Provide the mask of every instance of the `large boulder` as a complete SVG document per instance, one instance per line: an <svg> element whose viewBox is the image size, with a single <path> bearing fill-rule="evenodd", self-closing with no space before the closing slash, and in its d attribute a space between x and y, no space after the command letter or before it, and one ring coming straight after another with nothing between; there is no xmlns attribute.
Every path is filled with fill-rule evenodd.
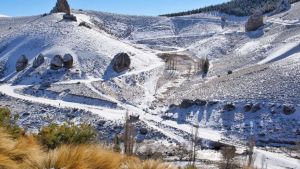
<svg viewBox="0 0 300 169"><path fill-rule="evenodd" d="M119 73L128 69L129 69L131 62L131 60L128 54L126 53L121 53L117 54L114 58L112 62L113 62L113 68L115 71Z"/></svg>
<svg viewBox="0 0 300 169"><path fill-rule="evenodd" d="M16 65L16 71L19 72L23 70L27 67L28 63L28 60L26 56L24 55L23 55L17 60Z"/></svg>
<svg viewBox="0 0 300 169"><path fill-rule="evenodd" d="M181 108L185 108L183 109L191 107L195 104L194 103L192 100L185 99L184 98L179 106Z"/></svg>
<svg viewBox="0 0 300 169"><path fill-rule="evenodd" d="M73 15L65 14L63 16L64 21L65 20L73 21L77 22L77 17Z"/></svg>
<svg viewBox="0 0 300 169"><path fill-rule="evenodd" d="M40 66L44 63L45 59L43 54L40 54L39 56L34 59L32 67L34 68L38 68Z"/></svg>
<svg viewBox="0 0 300 169"><path fill-rule="evenodd" d="M293 105L283 105L283 113L286 115L291 115L291 114L295 113L296 110Z"/></svg>
<svg viewBox="0 0 300 169"><path fill-rule="evenodd" d="M50 64L50 68L54 70L57 70L63 67L64 64L63 59L61 55L55 55L52 59Z"/></svg>
<svg viewBox="0 0 300 169"><path fill-rule="evenodd" d="M236 109L236 105L235 107L234 103L227 103L223 106L223 110L226 111L232 111Z"/></svg>
<svg viewBox="0 0 300 169"><path fill-rule="evenodd" d="M89 29L92 29L92 26L88 23L84 21L80 22L79 26L81 26L85 27Z"/></svg>
<svg viewBox="0 0 300 169"><path fill-rule="evenodd" d="M259 12L257 12L255 13L249 17L249 18L245 25L245 30L246 32L258 30L257 29L264 25L263 16L263 14Z"/></svg>
<svg viewBox="0 0 300 169"><path fill-rule="evenodd" d="M63 58L64 67L68 69L71 69L73 66L73 61L74 63L73 58L74 57L70 54L65 54Z"/></svg>
<svg viewBox="0 0 300 169"><path fill-rule="evenodd" d="M68 0L57 0L57 2L55 6L51 11L51 13L58 13L62 12L68 14L66 15L71 15L71 12L70 7L67 1Z"/></svg>

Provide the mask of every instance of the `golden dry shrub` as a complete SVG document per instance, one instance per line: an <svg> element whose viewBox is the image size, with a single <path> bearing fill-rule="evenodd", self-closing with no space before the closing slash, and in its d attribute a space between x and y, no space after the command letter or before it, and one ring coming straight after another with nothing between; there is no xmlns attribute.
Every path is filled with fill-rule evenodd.
<svg viewBox="0 0 300 169"><path fill-rule="evenodd" d="M60 147L49 151L48 155L44 162L45 165L44 168L53 168L76 169L118 169L121 161L122 160L122 156L118 154L111 151L105 149L97 145L82 145L74 146L68 145L64 145Z"/></svg>
<svg viewBox="0 0 300 169"><path fill-rule="evenodd" d="M44 148L39 144L34 136L21 136L17 139L14 139L11 135L6 133L6 130L0 128L0 169L71 169L174 169L176 168L168 164L164 164L158 161L143 161L135 157L129 157L104 148L97 144L68 145L63 145L52 150L50 149Z"/></svg>
<svg viewBox="0 0 300 169"><path fill-rule="evenodd" d="M65 145L58 148L50 151L44 163L45 164L44 168L48 169L53 168L76 169L176 169L168 164L164 164L160 162L156 161L142 161L137 158L133 157L128 157L114 152L97 145L79 145L77 146Z"/></svg>
<svg viewBox="0 0 300 169"><path fill-rule="evenodd" d="M137 163L133 164L135 165L135 167L131 166L129 166L129 169L175 169L175 167L169 164L166 164L159 161L149 160L147 161L142 162L142 166L138 165L141 163Z"/></svg>
<svg viewBox="0 0 300 169"><path fill-rule="evenodd" d="M43 160L45 156L45 152L43 151L41 147L33 136L23 136L17 139L13 139L11 135L7 134L5 130L1 129L0 130L0 168L3 169L15 169L13 168L21 169L19 168L26 169L37 169L42 167Z"/></svg>

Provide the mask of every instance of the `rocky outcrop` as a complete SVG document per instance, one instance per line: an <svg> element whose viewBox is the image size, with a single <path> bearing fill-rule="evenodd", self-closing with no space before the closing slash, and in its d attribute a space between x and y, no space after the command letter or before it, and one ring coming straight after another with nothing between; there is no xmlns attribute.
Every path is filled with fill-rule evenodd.
<svg viewBox="0 0 300 169"><path fill-rule="evenodd" d="M199 106L201 107L206 105L208 106L212 106L218 103L217 101L209 101L198 99L195 100L183 99L179 105L171 104L169 107L170 109L175 108L180 108L184 109L189 108L193 106Z"/></svg>
<svg viewBox="0 0 300 169"><path fill-rule="evenodd" d="M65 54L63 58L63 63L65 68L70 69L73 67L73 61L74 63L73 58L74 57L70 54Z"/></svg>
<svg viewBox="0 0 300 169"><path fill-rule="evenodd" d="M32 67L34 68L38 68L40 66L44 63L45 59L43 54L40 54L39 56L34 59Z"/></svg>
<svg viewBox="0 0 300 169"><path fill-rule="evenodd" d="M223 110L226 111L232 111L236 109L235 105L232 103L227 103L223 106Z"/></svg>
<svg viewBox="0 0 300 169"><path fill-rule="evenodd" d="M249 17L249 18L245 25L245 30L246 32L258 30L257 29L264 25L263 16L261 13L257 12L255 13Z"/></svg>
<svg viewBox="0 0 300 169"><path fill-rule="evenodd" d="M75 21L76 23L77 19L76 16L72 15L65 14L64 16L63 14L63 19L66 20Z"/></svg>
<svg viewBox="0 0 300 169"><path fill-rule="evenodd" d="M78 25L80 26L87 27L85 28L91 29L93 27L91 25L84 21L83 21Z"/></svg>
<svg viewBox="0 0 300 169"><path fill-rule="evenodd" d="M54 70L57 70L63 67L64 64L63 59L61 55L55 55L52 59L50 64L50 68Z"/></svg>
<svg viewBox="0 0 300 169"><path fill-rule="evenodd" d="M58 13L62 12L68 14L66 15L71 15L71 12L70 7L67 1L68 0L57 0L57 2L55 6L52 10L51 13Z"/></svg>
<svg viewBox="0 0 300 169"><path fill-rule="evenodd" d="M119 73L123 72L124 71L129 69L130 68L131 60L128 54L126 53L121 53L117 54L114 58L112 62L113 62L113 67L114 71L118 72Z"/></svg>
<svg viewBox="0 0 300 169"><path fill-rule="evenodd" d="M260 110L261 110L261 105L258 103L257 103L253 105L251 109L252 112L256 112Z"/></svg>
<svg viewBox="0 0 300 169"><path fill-rule="evenodd" d="M286 115L290 115L294 113L295 113L296 109L291 105L283 105L283 113Z"/></svg>
<svg viewBox="0 0 300 169"><path fill-rule="evenodd" d="M247 112L251 111L253 106L253 104L251 103L247 104L244 106L244 111Z"/></svg>
<svg viewBox="0 0 300 169"><path fill-rule="evenodd" d="M28 63L28 60L26 56L24 55L23 55L17 60L16 65L16 71L19 72L23 70L27 67Z"/></svg>

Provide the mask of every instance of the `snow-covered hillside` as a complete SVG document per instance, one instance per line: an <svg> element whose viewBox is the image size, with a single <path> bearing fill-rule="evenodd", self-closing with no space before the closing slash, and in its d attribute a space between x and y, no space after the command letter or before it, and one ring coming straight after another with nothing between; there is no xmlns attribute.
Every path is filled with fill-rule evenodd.
<svg viewBox="0 0 300 169"><path fill-rule="evenodd" d="M74 10L73 14L77 17L77 21L64 20L62 13L25 17L0 17L0 106L6 106L21 115L18 123L30 132L35 132L43 126L52 123L62 123L67 120L76 123L90 123L97 128L103 139L110 140L114 135L122 132L122 122L127 111L139 119L136 125L138 129L146 129L149 133L143 137L139 132L137 137L167 146L184 144L189 141L191 134L191 126L195 120L200 122L199 135L203 140L200 144L207 150L199 150L202 155L199 161L201 167L206 162L216 165L219 158L219 153L208 146L207 142L235 145L239 150L244 151L248 137L256 137L258 147L254 150L257 157L255 163L258 168L263 162L275 169L293 168L299 169L299 160L274 147L290 147L300 141L300 26L299 3L295 3L290 10L271 16L265 15L265 25L254 32L245 32L244 27L247 17L226 16L227 20L224 29L222 26L220 13L205 13L180 17L163 17L131 16L91 11ZM55 55L63 55L68 53L74 57L74 67L69 69L50 70L50 62ZM131 64L128 70L118 73L112 69L112 62L115 55L124 51L130 56ZM191 73L195 66L191 64L202 58L208 58L210 62L209 72L205 77L198 73ZM176 57L172 70L166 61L159 57L163 53L186 53L187 58ZM16 62L23 53L29 60L29 65L22 71L16 72ZM37 68L32 67L34 59L40 54L45 55L45 62ZM91 27L78 26L83 22Z"/></svg>

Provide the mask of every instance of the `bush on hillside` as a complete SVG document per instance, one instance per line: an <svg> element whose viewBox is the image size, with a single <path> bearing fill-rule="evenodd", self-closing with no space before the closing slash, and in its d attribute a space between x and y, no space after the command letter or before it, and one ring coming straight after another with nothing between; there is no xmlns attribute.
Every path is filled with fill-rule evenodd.
<svg viewBox="0 0 300 169"><path fill-rule="evenodd" d="M13 138L17 138L24 133L22 129L16 124L16 122L19 117L17 115L13 116L12 115L9 109L5 108L0 108L0 127L1 127L7 130L9 134L11 134Z"/></svg>
<svg viewBox="0 0 300 169"><path fill-rule="evenodd" d="M204 75L207 75L208 71L209 71L210 63L208 58L206 58L203 63L202 68L202 70Z"/></svg>
<svg viewBox="0 0 300 169"><path fill-rule="evenodd" d="M46 145L49 149L53 149L57 147L62 144L76 144L74 145L85 144L95 142L96 138L96 133L95 131L90 125L84 124L77 126L73 124L64 124L60 126L56 124L51 124L50 126L44 127L41 130L38 136L38 137L42 144Z"/></svg>

